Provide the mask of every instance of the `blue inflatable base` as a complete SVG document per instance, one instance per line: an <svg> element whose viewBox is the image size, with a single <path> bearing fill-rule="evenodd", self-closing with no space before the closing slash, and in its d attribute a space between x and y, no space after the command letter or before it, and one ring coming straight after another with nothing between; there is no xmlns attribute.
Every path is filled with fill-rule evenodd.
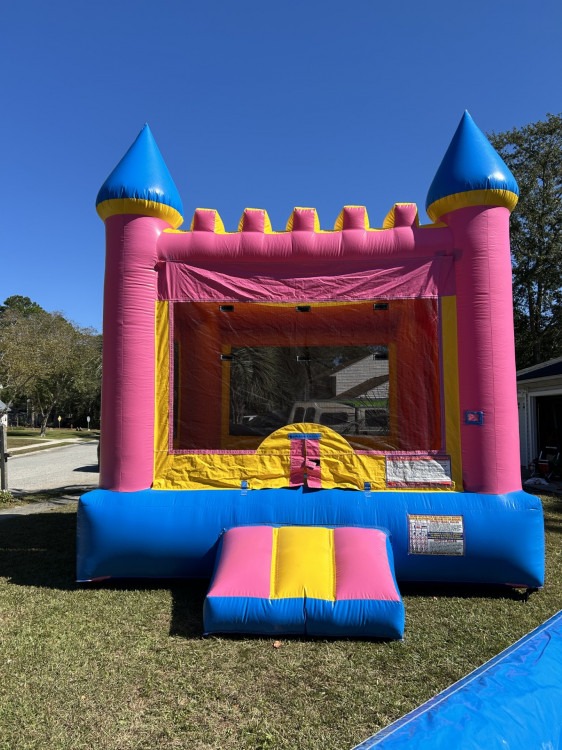
<svg viewBox="0 0 562 750"><path fill-rule="evenodd" d="M560 675L562 660L562 610L532 632L475 671L429 701L357 746L354 750L407 750L448 750L461 747L465 750L530 750L534 748L553 750L562 748L562 682Z"/></svg>
<svg viewBox="0 0 562 750"><path fill-rule="evenodd" d="M204 634L246 634L267 636L284 635L315 637L346 637L392 639L402 639L404 635L405 615L403 601L351 600L334 602L311 598L264 599L245 597L207 597L204 604Z"/></svg>
<svg viewBox="0 0 562 750"><path fill-rule="evenodd" d="M295 489L239 490L145 490L133 493L94 490L81 497L78 512L77 549L77 579L82 582L105 578L210 578L213 571L219 537L223 530L234 526L260 524L384 527L390 531L397 580L402 581L504 584L526 587L541 587L544 581L544 533L542 509L539 499L522 491L501 495L486 495L473 493L404 491L374 492L334 489L312 490L300 487Z"/></svg>

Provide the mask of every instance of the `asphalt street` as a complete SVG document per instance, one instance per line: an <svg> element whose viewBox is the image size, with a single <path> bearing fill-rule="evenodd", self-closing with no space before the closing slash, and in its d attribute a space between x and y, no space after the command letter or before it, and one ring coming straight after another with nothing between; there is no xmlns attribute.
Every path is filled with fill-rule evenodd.
<svg viewBox="0 0 562 750"><path fill-rule="evenodd" d="M28 492L35 492L43 490L56 490L60 489L62 493L80 492L81 488L92 488L98 485L99 478L97 462L97 440L89 442L75 443L67 446L55 447L23 455L13 455L8 462L8 487L13 493Z"/></svg>

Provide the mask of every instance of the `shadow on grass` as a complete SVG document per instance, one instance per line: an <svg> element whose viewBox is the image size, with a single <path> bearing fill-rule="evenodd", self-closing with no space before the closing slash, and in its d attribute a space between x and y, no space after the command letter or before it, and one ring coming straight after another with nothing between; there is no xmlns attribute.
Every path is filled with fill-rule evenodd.
<svg viewBox="0 0 562 750"><path fill-rule="evenodd" d="M559 496L550 496L542 498L543 507L545 519L545 530L548 532L552 532L562 534L562 498Z"/></svg>
<svg viewBox="0 0 562 750"><path fill-rule="evenodd" d="M0 577L5 577L10 584L70 591L93 589L115 591L169 589L172 596L172 605L169 635L187 638L201 638L203 631L203 603L209 581L130 579L114 580L88 584L80 584L75 581L76 535L76 514L56 512L25 515L9 515L0 522Z"/></svg>
<svg viewBox="0 0 562 750"><path fill-rule="evenodd" d="M0 522L0 576L6 577L10 582L19 585L45 587L66 590L78 588L74 581L76 522L75 513L43 513L29 515L9 515Z"/></svg>
<svg viewBox="0 0 562 750"><path fill-rule="evenodd" d="M69 499L78 500L83 494L97 488L93 485L68 485L51 489L45 489L33 491L15 488L9 488L18 504L27 504L48 503L54 506L61 505L67 505ZM7 510L10 506L3 506ZM3 517L10 514L3 514Z"/></svg>
<svg viewBox="0 0 562 750"><path fill-rule="evenodd" d="M496 585L457 583L429 583L403 582L399 584L401 595L409 597L434 598L432 597L466 599L504 599L518 601L527 601L532 590L518 589L505 585Z"/></svg>
<svg viewBox="0 0 562 750"><path fill-rule="evenodd" d="M172 596L172 609L169 635L186 638L200 638L203 633L203 603L210 583L206 580L191 580L175 583L169 586Z"/></svg>

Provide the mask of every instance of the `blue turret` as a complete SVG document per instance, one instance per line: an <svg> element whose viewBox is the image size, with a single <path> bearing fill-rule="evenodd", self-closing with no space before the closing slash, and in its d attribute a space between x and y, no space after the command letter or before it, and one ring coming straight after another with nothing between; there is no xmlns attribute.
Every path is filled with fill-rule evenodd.
<svg viewBox="0 0 562 750"><path fill-rule="evenodd" d="M106 180L98 193L96 204L97 212L104 221L110 216L128 214L156 217L168 222L175 229L183 223L183 208L181 198L150 130L146 123L133 144Z"/></svg>
<svg viewBox="0 0 562 750"><path fill-rule="evenodd" d="M505 163L466 110L429 189L426 204L427 213L433 221L438 221L444 214L463 207L488 205L505 207L512 211L518 201L519 189L515 178Z"/></svg>

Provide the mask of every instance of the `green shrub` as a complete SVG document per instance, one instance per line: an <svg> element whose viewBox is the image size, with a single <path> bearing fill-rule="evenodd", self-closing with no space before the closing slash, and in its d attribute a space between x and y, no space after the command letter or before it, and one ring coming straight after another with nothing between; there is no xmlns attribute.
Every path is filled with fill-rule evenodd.
<svg viewBox="0 0 562 750"><path fill-rule="evenodd" d="M15 500L12 494L9 490L0 490L0 505L5 505L13 503Z"/></svg>

